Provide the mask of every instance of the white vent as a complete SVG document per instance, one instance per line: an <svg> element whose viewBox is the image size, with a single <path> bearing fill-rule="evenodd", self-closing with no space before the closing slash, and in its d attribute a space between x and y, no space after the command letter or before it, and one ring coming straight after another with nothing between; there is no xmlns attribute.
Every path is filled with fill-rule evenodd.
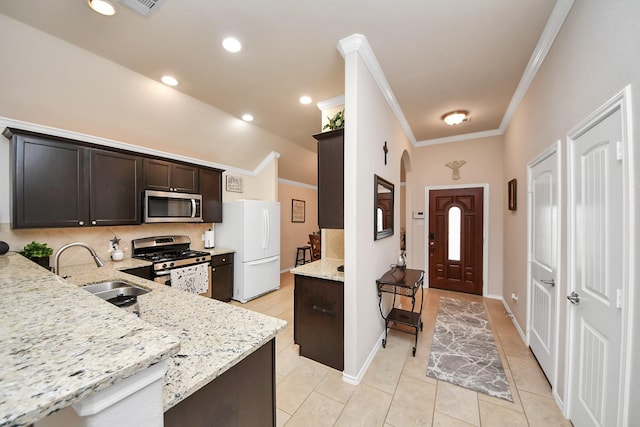
<svg viewBox="0 0 640 427"><path fill-rule="evenodd" d="M119 1L137 12L142 15L147 16L157 9L158 7L164 0L121 0Z"/></svg>

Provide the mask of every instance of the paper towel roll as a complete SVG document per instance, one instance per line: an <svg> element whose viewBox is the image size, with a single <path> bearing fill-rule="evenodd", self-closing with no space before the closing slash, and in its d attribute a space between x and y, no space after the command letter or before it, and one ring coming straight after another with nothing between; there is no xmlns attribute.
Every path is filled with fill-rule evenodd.
<svg viewBox="0 0 640 427"><path fill-rule="evenodd" d="M214 238L215 240L214 232L213 230L209 230L204 232L204 247L208 249L213 248L215 247L215 243Z"/></svg>

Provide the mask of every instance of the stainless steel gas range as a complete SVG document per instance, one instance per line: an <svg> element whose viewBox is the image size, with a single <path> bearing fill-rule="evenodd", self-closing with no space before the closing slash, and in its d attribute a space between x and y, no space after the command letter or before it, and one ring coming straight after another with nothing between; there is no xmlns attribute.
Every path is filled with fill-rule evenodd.
<svg viewBox="0 0 640 427"><path fill-rule="evenodd" d="M188 236L174 235L172 236L161 236L136 239L132 241L133 257L143 259L152 262L153 278L155 282L170 286L178 285L171 280L181 280L186 277L193 282L197 282L202 287L206 281L206 292L196 292L211 298L211 253L189 249L191 241ZM206 269L206 279L203 274Z"/></svg>

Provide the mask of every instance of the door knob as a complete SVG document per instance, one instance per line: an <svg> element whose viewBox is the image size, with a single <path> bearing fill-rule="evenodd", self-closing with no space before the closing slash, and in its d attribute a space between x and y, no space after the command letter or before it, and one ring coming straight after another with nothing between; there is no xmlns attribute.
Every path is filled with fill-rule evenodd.
<svg viewBox="0 0 640 427"><path fill-rule="evenodd" d="M577 305L578 305L580 301L579 294L575 293L577 292L572 292L567 298L572 304Z"/></svg>
<svg viewBox="0 0 640 427"><path fill-rule="evenodd" d="M549 280L541 280L542 283L547 284L553 286L551 287L555 286L555 281L553 278Z"/></svg>

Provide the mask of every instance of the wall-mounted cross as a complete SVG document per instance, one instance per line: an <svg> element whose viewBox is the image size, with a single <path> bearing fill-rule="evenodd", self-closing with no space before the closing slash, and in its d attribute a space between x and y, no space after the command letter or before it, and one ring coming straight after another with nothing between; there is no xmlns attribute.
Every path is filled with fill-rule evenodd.
<svg viewBox="0 0 640 427"><path fill-rule="evenodd" d="M387 154L388 152L387 143L385 140L383 148L384 154L384 164L387 165Z"/></svg>

